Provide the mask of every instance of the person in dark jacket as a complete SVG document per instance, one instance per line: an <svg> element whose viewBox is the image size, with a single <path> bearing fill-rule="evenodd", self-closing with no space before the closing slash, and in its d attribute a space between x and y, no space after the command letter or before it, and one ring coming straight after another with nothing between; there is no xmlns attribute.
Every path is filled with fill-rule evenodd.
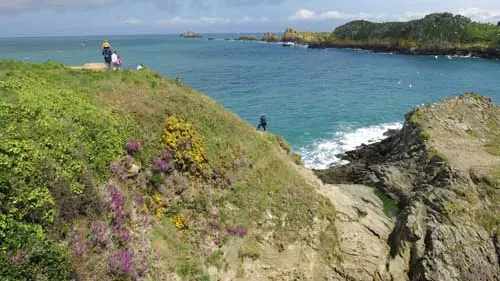
<svg viewBox="0 0 500 281"><path fill-rule="evenodd" d="M260 118L260 122L257 128L257 130L263 129L263 131L266 131L267 124L267 120L265 115L261 115Z"/></svg>
<svg viewBox="0 0 500 281"><path fill-rule="evenodd" d="M104 57L105 63L107 64L108 68L108 70L111 70L112 55L113 53L111 49L111 46L107 40L103 42L102 47L103 49L102 54Z"/></svg>

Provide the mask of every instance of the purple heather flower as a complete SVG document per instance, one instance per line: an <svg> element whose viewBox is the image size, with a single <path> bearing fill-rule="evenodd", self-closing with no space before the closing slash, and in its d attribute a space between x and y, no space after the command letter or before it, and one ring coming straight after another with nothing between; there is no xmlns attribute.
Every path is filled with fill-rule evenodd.
<svg viewBox="0 0 500 281"><path fill-rule="evenodd" d="M135 201L138 206L142 206L144 203L144 197L140 195L138 195L137 194L136 199Z"/></svg>
<svg viewBox="0 0 500 281"><path fill-rule="evenodd" d="M102 221L93 221L90 228L91 230L92 235L92 239L95 245L100 246L102 247L106 245L108 240L108 227L106 222Z"/></svg>
<svg viewBox="0 0 500 281"><path fill-rule="evenodd" d="M170 160L164 159L163 157L161 158L154 158L153 161L152 171L155 173L160 173L164 172L165 173L169 173L173 171L173 168Z"/></svg>
<svg viewBox="0 0 500 281"><path fill-rule="evenodd" d="M127 142L126 147L127 151L130 153L135 152L139 152L142 147L142 145L140 141L135 140L131 140Z"/></svg>
<svg viewBox="0 0 500 281"><path fill-rule="evenodd" d="M17 251L16 253L10 256L11 262L14 264L18 263L23 257L23 252L21 251Z"/></svg>
<svg viewBox="0 0 500 281"><path fill-rule="evenodd" d="M247 235L248 233L248 229L244 227L240 226L234 227L233 225L232 227L228 227L227 230L230 235L235 236L243 237Z"/></svg>
<svg viewBox="0 0 500 281"><path fill-rule="evenodd" d="M118 174L119 174L122 169L121 168L120 164L115 162L111 162L109 165L109 167L113 173Z"/></svg>
<svg viewBox="0 0 500 281"><path fill-rule="evenodd" d="M133 269L133 258L134 254L132 251L124 250L120 250L111 257L109 261L108 267L109 273L114 274L112 275L126 276L132 273Z"/></svg>

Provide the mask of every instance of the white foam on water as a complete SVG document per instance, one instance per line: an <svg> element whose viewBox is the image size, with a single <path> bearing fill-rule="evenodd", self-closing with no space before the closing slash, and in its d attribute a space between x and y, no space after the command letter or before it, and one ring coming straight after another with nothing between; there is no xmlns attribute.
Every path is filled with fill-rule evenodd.
<svg viewBox="0 0 500 281"><path fill-rule="evenodd" d="M348 163L340 159L337 155L354 149L363 144L369 144L380 141L386 138L383 134L390 129L402 129L402 123L386 123L378 125L354 129L348 129L335 133L331 139L324 139L316 141L309 145L298 150L306 167L316 169L325 169L332 165L340 165Z"/></svg>

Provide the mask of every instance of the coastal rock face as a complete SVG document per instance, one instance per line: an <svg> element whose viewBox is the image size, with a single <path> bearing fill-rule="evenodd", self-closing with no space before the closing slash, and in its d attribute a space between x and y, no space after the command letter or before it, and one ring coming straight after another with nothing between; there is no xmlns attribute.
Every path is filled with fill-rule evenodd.
<svg viewBox="0 0 500 281"><path fill-rule="evenodd" d="M474 56L488 58L500 58L500 27L495 25L472 22L469 18L459 15L455 15L448 13L437 13L427 15L422 19L405 22L397 22L377 23L361 20L350 22L336 28L331 39L309 46L313 48L357 48L381 52L391 52L418 55L449 55Z"/></svg>
<svg viewBox="0 0 500 281"><path fill-rule="evenodd" d="M282 36L279 35L274 33L268 32L266 32L263 37L262 41L269 42L281 42L282 40Z"/></svg>
<svg viewBox="0 0 500 281"><path fill-rule="evenodd" d="M489 99L475 94L469 94L446 100L441 103L418 108L407 115L403 129L382 142L361 147L344 155L344 159L350 161L349 165L318 172L320 178L329 183L356 183L374 186L398 202L402 209L389 239L390 258L386 265L388 273L382 280L500 280L499 251L498 242L500 218L500 209L498 205L500 198L500 109Z"/></svg>
<svg viewBox="0 0 500 281"><path fill-rule="evenodd" d="M292 42L300 44L316 44L318 43L323 42L324 33L307 32L299 32L293 29L289 28L287 28L284 33L282 40L284 42Z"/></svg>
<svg viewBox="0 0 500 281"><path fill-rule="evenodd" d="M459 15L455 15L448 13L427 14L423 19L410 22L401 22L375 23L361 20L351 22L337 28L334 33L336 37L340 39L361 40L398 40L403 39L413 41L426 41L426 44L440 44L451 43L455 44L458 41L469 41L469 38L463 38L467 27L473 22L468 18Z"/></svg>
<svg viewBox="0 0 500 281"><path fill-rule="evenodd" d="M247 36L243 36L238 38L238 40L243 41L258 41L259 39L254 35L251 35Z"/></svg>

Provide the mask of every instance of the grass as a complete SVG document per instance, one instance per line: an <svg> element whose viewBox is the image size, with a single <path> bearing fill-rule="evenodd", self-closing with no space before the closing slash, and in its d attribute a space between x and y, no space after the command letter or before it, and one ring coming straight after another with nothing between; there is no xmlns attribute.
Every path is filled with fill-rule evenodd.
<svg viewBox="0 0 500 281"><path fill-rule="evenodd" d="M68 150L50 149L34 144L30 146L56 159L66 159L60 170L67 176L66 168L75 167L66 181L75 189L94 190L95 195L101 193L108 176L108 163L124 155L123 147L126 141L132 139L140 140L144 145L136 160L145 168L151 167L152 158L161 154L163 147L161 138L166 117L172 115L192 125L202 140L208 159L208 165L204 174L188 176L191 198L183 199L164 198L166 214L165 221L157 225L152 240L164 258L163 271L172 270L187 278L202 278L206 260L213 253L201 251L196 242L203 238L196 231L186 232L181 240L169 220L171 215L181 213L187 214L195 230L201 231L204 224L210 219L218 219L222 225L247 225L251 234L257 222L268 211L278 218L287 218L274 229L274 240L283 244L308 239L299 236L299 229L312 227L314 217L327 220L333 228L335 217L335 210L328 200L318 195L297 170L293 159L298 163L298 159L283 149L273 134L256 132L255 128L206 96L187 86L180 86L150 70L111 72L74 71L56 63L30 64L11 61L0 61L0 105L34 106L30 118L37 119L40 112L51 120L48 128L24 125L23 130L0 136L2 142L17 140L34 141L55 138L57 142L62 142L68 134L68 121L78 122L78 136L89 136L84 138L75 136L74 142L68 143ZM216 170L221 170L224 175L231 174L234 182L230 189L222 189L212 181ZM331 229L324 242L329 247L323 251L328 255L336 252L335 231ZM75 159L73 149L86 156L80 161L85 169L66 164ZM73 217L64 218L56 216L57 225L70 230ZM234 159L245 159L253 164L235 168L231 163ZM55 195L55 189L49 186L40 196L47 195L48 203ZM25 162L31 165L25 167L23 171L41 171L37 163ZM209 218L208 208L216 208L221 216L214 218ZM12 124L1 118L0 129L5 132ZM152 183L156 186L161 185L161 179L153 178ZM5 160L5 153L0 148L0 163ZM92 180L86 181L82 175L93 174ZM62 213L56 203L54 214ZM90 220L90 213L79 213ZM1 205L8 205L0 195ZM9 117L21 113L7 112ZM52 233L50 223L45 229ZM35 177L43 181L44 177ZM50 119L57 114L57 119Z"/></svg>
<svg viewBox="0 0 500 281"><path fill-rule="evenodd" d="M374 192L377 197L382 201L383 205L383 210L386 215L390 217L395 217L399 214L400 210L400 209L396 201L391 198L378 189L374 189Z"/></svg>

